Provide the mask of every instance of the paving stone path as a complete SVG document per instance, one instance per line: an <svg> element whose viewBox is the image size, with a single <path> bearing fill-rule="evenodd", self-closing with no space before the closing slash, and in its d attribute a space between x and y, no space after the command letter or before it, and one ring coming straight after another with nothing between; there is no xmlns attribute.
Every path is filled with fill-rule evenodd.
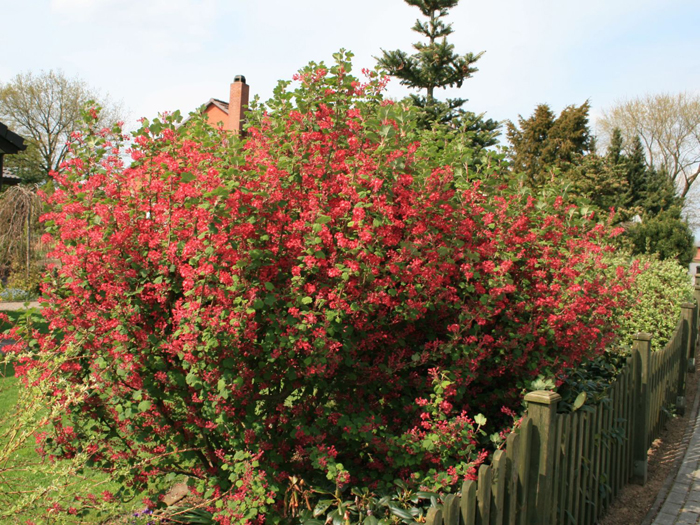
<svg viewBox="0 0 700 525"><path fill-rule="evenodd" d="M20 302L0 302L0 311L14 311L24 309L26 303ZM39 301L33 301L29 303L29 307L39 307Z"/></svg>
<svg viewBox="0 0 700 525"><path fill-rule="evenodd" d="M686 436L689 441L687 450L674 480L659 512L651 525L681 525L700 524L700 413L698 413L698 403L697 398L694 404L692 426ZM696 397L700 399L700 394Z"/></svg>

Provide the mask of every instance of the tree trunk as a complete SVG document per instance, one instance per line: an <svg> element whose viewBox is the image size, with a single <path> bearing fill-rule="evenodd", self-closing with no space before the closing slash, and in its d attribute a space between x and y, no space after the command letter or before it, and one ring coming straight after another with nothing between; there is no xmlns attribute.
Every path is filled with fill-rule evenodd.
<svg viewBox="0 0 700 525"><path fill-rule="evenodd" d="M29 286L30 278L30 257L31 253L30 244L31 239L30 235L31 219L31 208L27 211L26 220L26 235L27 239L26 256L26 279L25 288Z"/></svg>

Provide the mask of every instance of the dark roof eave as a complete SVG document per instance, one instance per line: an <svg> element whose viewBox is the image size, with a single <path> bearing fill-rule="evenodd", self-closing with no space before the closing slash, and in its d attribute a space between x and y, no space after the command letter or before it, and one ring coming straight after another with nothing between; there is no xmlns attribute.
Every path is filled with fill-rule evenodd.
<svg viewBox="0 0 700 525"><path fill-rule="evenodd" d="M9 128L4 124L0 122L0 153L5 154L14 154L24 150L27 148L23 138L17 134L9 130Z"/></svg>

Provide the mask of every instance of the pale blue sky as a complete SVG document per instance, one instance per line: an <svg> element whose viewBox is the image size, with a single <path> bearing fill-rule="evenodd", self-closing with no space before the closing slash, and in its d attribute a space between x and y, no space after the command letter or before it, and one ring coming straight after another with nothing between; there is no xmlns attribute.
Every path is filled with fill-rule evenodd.
<svg viewBox="0 0 700 525"><path fill-rule="evenodd" d="M192 110L212 97L227 99L229 84L236 74L245 74L253 92L267 99L278 79L287 78L309 61L327 60L342 46L356 53L355 68L372 67L381 48L408 50L418 36L409 29L420 12L399 0L64 0L0 0L2 16L0 82L8 81L19 72L60 69L70 76L79 76L129 109L130 121L165 110ZM546 102L556 110L591 99L593 118L617 100L654 92L700 91L700 2L696 0L593 0L584 3L568 0L463 0L450 16L456 33L450 38L459 52L487 51L478 64L480 71L449 95L471 99L467 108L499 120L531 115L536 104ZM394 81L390 86L389 95L401 96L407 92Z"/></svg>

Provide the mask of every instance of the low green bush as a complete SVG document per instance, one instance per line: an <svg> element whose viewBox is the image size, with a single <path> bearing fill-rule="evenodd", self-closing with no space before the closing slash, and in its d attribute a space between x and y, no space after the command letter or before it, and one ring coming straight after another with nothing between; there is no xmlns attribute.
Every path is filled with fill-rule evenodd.
<svg viewBox="0 0 700 525"><path fill-rule="evenodd" d="M625 292L630 297L632 305L628 311L619 311L614 314L614 322L618 325L619 345L630 347L635 333L646 332L652 335L652 351L661 350L672 336L677 326L681 312L681 304L692 300L693 288L687 268L681 265L674 259L661 260L652 255L637 255L633 257L622 253L608 256L608 273L612 276L619 266L629 266L638 268L639 273L632 287Z"/></svg>

